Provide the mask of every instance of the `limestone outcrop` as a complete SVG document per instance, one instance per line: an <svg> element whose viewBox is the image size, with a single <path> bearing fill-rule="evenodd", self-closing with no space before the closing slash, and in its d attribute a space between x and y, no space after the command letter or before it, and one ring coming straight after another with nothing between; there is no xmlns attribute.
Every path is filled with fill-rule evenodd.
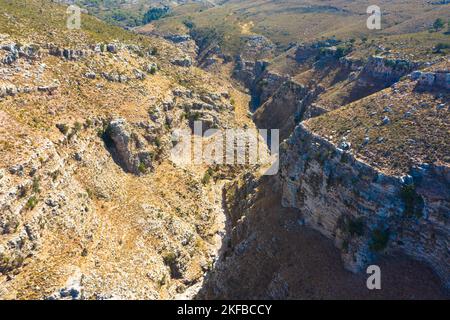
<svg viewBox="0 0 450 320"><path fill-rule="evenodd" d="M435 72L430 72L414 71L411 75L411 79L417 81L419 86L426 88L430 88L445 89L450 90L450 72L445 70L439 70Z"/></svg>
<svg viewBox="0 0 450 320"><path fill-rule="evenodd" d="M105 143L111 148L113 155L126 171L136 174L141 174L153 167L153 162L155 154L144 150L144 143L137 134L133 132L131 126L123 119L115 119L110 122L105 131L104 136Z"/></svg>
<svg viewBox="0 0 450 320"><path fill-rule="evenodd" d="M410 73L420 67L419 63L413 61L401 59L388 59L378 56L371 56L368 61L366 65L364 66L363 73L367 74L375 79L384 81L388 83L393 83L397 81L402 77Z"/></svg>
<svg viewBox="0 0 450 320"><path fill-rule="evenodd" d="M366 164L347 151L343 150L310 131L301 123L284 145L281 157L281 176L283 197L282 202L283 206L297 208L303 215L304 222L334 241L335 245L341 249L343 261L348 269L357 272L375 260L379 252L402 252L416 259L427 262L441 278L446 287L450 287L450 263L449 248L450 230L448 216L450 209L450 168L445 165L424 165L412 168L408 175L401 177L385 174Z"/></svg>
<svg viewBox="0 0 450 320"><path fill-rule="evenodd" d="M278 89L255 113L253 117L254 121L259 128L276 129L280 129L280 139L286 139L292 131L296 124L306 116L316 115L319 109L311 110L311 103L317 95L323 91L322 87L318 86L313 90L311 90L307 87L291 80L283 83Z"/></svg>

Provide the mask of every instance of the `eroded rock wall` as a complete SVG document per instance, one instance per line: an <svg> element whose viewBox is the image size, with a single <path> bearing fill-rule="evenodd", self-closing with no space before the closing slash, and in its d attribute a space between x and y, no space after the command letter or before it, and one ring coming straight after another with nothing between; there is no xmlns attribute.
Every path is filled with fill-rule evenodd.
<svg viewBox="0 0 450 320"><path fill-rule="evenodd" d="M363 72L377 80L385 81L388 85L398 81L402 77L417 69L420 65L419 63L412 61L408 60L396 59L389 59L377 56L371 56L367 63L364 67Z"/></svg>
<svg viewBox="0 0 450 320"><path fill-rule="evenodd" d="M312 90L294 81L285 81L270 99L263 104L255 113L253 119L258 128L273 129L280 129L280 138L283 139L287 138L297 123L304 118L305 114L312 115L317 111L310 110L311 103L323 89L319 86Z"/></svg>
<svg viewBox="0 0 450 320"><path fill-rule="evenodd" d="M400 251L416 259L427 262L439 276L446 287L450 286L450 259L449 246L450 232L449 223L450 201L450 170L448 166L426 165L412 169L410 173L404 177L397 177L382 173L359 160L349 153L338 148L325 139L310 132L304 125L300 124L282 148L281 159L282 205L299 209L303 215L305 224L312 227L334 241L335 245L341 249L343 261L348 269L356 272L374 261L379 253Z"/></svg>

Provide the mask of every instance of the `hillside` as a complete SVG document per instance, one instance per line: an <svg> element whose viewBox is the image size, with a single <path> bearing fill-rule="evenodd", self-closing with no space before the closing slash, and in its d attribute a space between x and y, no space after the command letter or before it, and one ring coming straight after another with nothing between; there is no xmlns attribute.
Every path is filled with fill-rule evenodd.
<svg viewBox="0 0 450 320"><path fill-rule="evenodd" d="M160 18L172 15L174 11L179 12L187 12L198 11L213 6L212 1L202 0L178 0L174 1L164 0L143 0L129 1L107 0L62 0L58 2L69 4L74 4L84 9L90 14L95 16L109 23L126 28L131 28L139 26ZM177 10L181 5L184 9Z"/></svg>
<svg viewBox="0 0 450 320"><path fill-rule="evenodd" d="M0 297L17 299L48 298L171 298L201 280L203 272L211 267L221 235L220 183L202 184L205 167L189 169L177 168L168 159L172 144L171 127L189 127L193 118L210 122L214 127L231 126L235 121L227 84L214 79L198 68L177 66L175 61L185 57L176 47L160 39L145 38L105 24L95 18L83 14L81 30L65 30L65 8L52 3L29 0L22 4L2 0L0 48L1 73L0 88L0 273Z"/></svg>
<svg viewBox="0 0 450 320"><path fill-rule="evenodd" d="M286 0L280 1L227 1L220 5L207 9L201 9L196 12L183 12L181 5L172 15L154 22L151 25L138 29L144 31L154 28L160 31L183 34L184 33L206 34L218 42L225 53L233 55L243 50L246 44L252 36L261 35L265 37L278 48L283 50L289 47L292 42L310 42L334 36L340 39L362 38L377 39L387 36L398 35L427 31L437 18L443 18L445 22L450 16L450 5L440 5L434 2L412 1L382 1L376 4L382 9L383 24L381 30L371 30L364 28L367 17L366 10L372 3L368 1L327 0L318 2L313 0L303 1ZM433 42L434 35L422 45Z"/></svg>

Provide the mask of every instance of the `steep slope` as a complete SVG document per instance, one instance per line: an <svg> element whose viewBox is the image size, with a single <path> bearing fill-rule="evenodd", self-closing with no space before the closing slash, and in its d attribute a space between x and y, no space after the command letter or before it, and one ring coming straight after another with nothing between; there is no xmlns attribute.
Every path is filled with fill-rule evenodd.
<svg viewBox="0 0 450 320"><path fill-rule="evenodd" d="M223 257L208 274L199 293L196 298L236 299L445 299L449 296L441 287L439 280L428 267L401 254L383 255L375 262L382 270L382 290L367 290L366 283L367 276L364 272L354 273L345 270L340 260L340 253L328 239L306 225L302 212L294 208L282 208L281 203L280 182L274 177L260 177L249 172L226 186L224 194L227 203L226 212L230 216L229 236L223 247Z"/></svg>
<svg viewBox="0 0 450 320"><path fill-rule="evenodd" d="M333 240L340 249L347 268L358 271L375 259L380 252L402 252L428 263L440 277L445 286L449 287L449 211L450 195L448 139L449 125L449 73L433 73L438 81L427 83L424 79L403 81L390 88L339 109L301 123L286 142L282 158L282 188L284 206L297 208L301 211L306 223ZM439 67L448 68L448 64Z"/></svg>
<svg viewBox="0 0 450 320"><path fill-rule="evenodd" d="M163 40L138 36L105 24L90 16L82 15L82 30L66 30L66 8L52 3L32 0L19 3L1 0L0 74L0 297L24 299L33 298L171 298L202 280L203 273L211 267L220 245L224 219L221 209L220 181L202 182L206 166L179 168L168 159L170 150L176 142L171 135L172 127L189 128L194 120L204 120L205 125L219 128L236 124L228 90L230 86L193 67L177 65L185 54Z"/></svg>
<svg viewBox="0 0 450 320"><path fill-rule="evenodd" d="M424 72L415 72L407 79L389 88L317 117L301 122L281 147L280 175L276 177L261 177L250 173L243 175L225 187L226 212L230 219L229 238L225 243L223 258L208 275L197 298L314 299L373 299L400 298L411 299L448 298L449 262L449 157L448 151L449 111L448 70L448 64L438 64ZM381 269L383 281L382 290L367 291L363 270L370 264L377 264ZM339 254L344 264L336 263ZM318 230L324 237L320 236L312 230Z"/></svg>

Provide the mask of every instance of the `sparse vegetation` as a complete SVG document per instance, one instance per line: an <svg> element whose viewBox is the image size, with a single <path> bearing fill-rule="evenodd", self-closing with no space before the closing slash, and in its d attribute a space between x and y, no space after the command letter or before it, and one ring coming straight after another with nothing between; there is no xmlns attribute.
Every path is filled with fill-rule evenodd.
<svg viewBox="0 0 450 320"><path fill-rule="evenodd" d="M352 236L363 236L364 234L364 222L363 218L358 218L354 219L350 219L348 222L347 229L348 233Z"/></svg>
<svg viewBox="0 0 450 320"><path fill-rule="evenodd" d="M73 131L77 132L81 131L81 130L83 127L81 123L79 122L75 122L73 129Z"/></svg>
<svg viewBox="0 0 450 320"><path fill-rule="evenodd" d="M433 27L435 31L438 31L444 28L445 24L444 20L441 18L439 18L435 20L433 24Z"/></svg>
<svg viewBox="0 0 450 320"><path fill-rule="evenodd" d="M140 162L138 166L138 170L141 174L145 174L147 172L147 168L145 164L146 163Z"/></svg>
<svg viewBox="0 0 450 320"><path fill-rule="evenodd" d="M386 229L381 229L379 228L372 231L371 241L369 245L370 249L375 252L379 252L384 250L387 246L389 241L390 234L388 230Z"/></svg>
<svg viewBox="0 0 450 320"><path fill-rule="evenodd" d="M416 191L415 184L407 185L402 187L400 194L405 206L405 210L404 211L407 216L411 217L413 216L420 219L423 215L423 208L424 204L423 199Z"/></svg>
<svg viewBox="0 0 450 320"><path fill-rule="evenodd" d="M433 52L436 53L446 53L443 51L447 51L445 50L450 49L450 43L446 43L440 42L433 48Z"/></svg>
<svg viewBox="0 0 450 320"><path fill-rule="evenodd" d="M25 206L26 208L26 209L30 210L34 209L38 202L38 198L37 200L36 196L31 196L28 200Z"/></svg>
<svg viewBox="0 0 450 320"><path fill-rule="evenodd" d="M333 215L343 211L336 230L328 230L343 250L356 255L369 242L371 251L384 251L391 238L399 242L396 220L415 226L428 222L383 214L390 203L380 209L373 202L387 200L405 204L405 217L422 217L424 201L412 185L402 189L399 194L383 193L385 185L415 164L411 159L423 163L446 162L446 93L409 92L401 83L414 83L409 78L377 94L378 84L359 76L366 58L378 50L392 68L402 68L403 53L413 59L442 59L431 52L446 54L448 48L444 32L429 32L423 19L424 32L404 34L411 24L416 28L414 9L400 16L392 9L382 33L370 33L354 27L367 18L354 12L353 2L346 1L345 8L289 0L278 2L256 0L251 4L239 1L176 5L171 13L149 9L148 2L138 0L139 8L133 2L76 0L93 5L89 10L103 19L126 27L150 21L148 35L139 35L108 25L83 13L82 30L70 31L65 26L65 7L52 2L32 0L18 1L1 0L0 32L5 43L34 41L45 48L37 60L4 67L14 75L5 77L20 86L28 80L46 87L52 79L59 85L55 91L19 92L13 97L0 98L0 146L4 165L0 170L0 193L18 190L1 205L10 210L1 217L0 232L6 235L0 246L17 237L11 234L30 227L26 247L5 249L11 266L20 254L30 260L26 268L14 270L6 282L8 295L23 298L57 295L70 273L80 267L86 300L92 292L108 292L110 284L120 284L120 293L138 298L172 298L175 293L189 293L191 284L199 284L206 270L213 268L214 254L227 221L215 218L225 213L239 232L222 244L224 255L240 254L243 259L227 259L234 262L263 261L245 255L265 253L264 244L270 245L271 260L283 265L277 249L297 238L296 226L315 222L322 228L329 229L326 205L304 212L316 215L310 220L280 207L280 192L287 190L269 177L250 177L255 166L182 166L168 160L171 127L187 128L201 118L212 128L254 128L251 119L257 118L259 110L248 112L248 96L262 92L270 101L287 98L282 107L270 113L267 128L292 104L294 111L286 111L286 122L303 122L313 133L328 138L330 148L284 159L304 162L304 166L293 169L286 177L297 204L314 206L314 196L328 203ZM164 25L177 34L190 34L200 47L202 61L214 63L213 68L184 67L173 65L184 50L158 37L153 37L150 30L165 34ZM261 61L262 80L257 76L248 93L227 79L237 53L251 67L254 60ZM300 43L307 45L321 37L322 41L311 50L313 55L324 45L323 58L316 64L312 55L303 66L296 59ZM89 57L69 59L46 53L50 41L60 48L89 51ZM270 96L287 77L294 92ZM388 125L379 125L385 107L392 104ZM278 270L290 286L289 267ZM111 123L119 118L125 125L113 132ZM41 246L30 255L26 251L34 245L35 235ZM301 147L307 148L315 135L300 140ZM295 266L298 253L307 252L303 248L288 258ZM428 27L436 16L431 10L426 16ZM282 153L287 151L291 139L286 139L281 148ZM77 133L80 144L67 143ZM33 76L23 77L16 66ZM3 58L12 48L0 49ZM370 100L360 99L360 94L370 94ZM331 145L342 146L342 140L349 144L337 150ZM253 268L237 268L241 271L252 273ZM261 284L275 283L268 277ZM365 92L365 81L373 92ZM313 274L301 280L318 278ZM429 235L440 240L440 233ZM125 293L131 285L134 293ZM332 194L345 189L341 196ZM240 242L249 235L255 238ZM192 50L190 41L185 49ZM0 257L0 272L4 261Z"/></svg>
<svg viewBox="0 0 450 320"><path fill-rule="evenodd" d="M204 174L203 178L202 179L202 184L205 185L209 184L210 181L212 177L214 172L212 168L208 168Z"/></svg>
<svg viewBox="0 0 450 320"><path fill-rule="evenodd" d="M36 177L34 179L33 177L32 190L35 193L39 193L40 191L40 179Z"/></svg>

